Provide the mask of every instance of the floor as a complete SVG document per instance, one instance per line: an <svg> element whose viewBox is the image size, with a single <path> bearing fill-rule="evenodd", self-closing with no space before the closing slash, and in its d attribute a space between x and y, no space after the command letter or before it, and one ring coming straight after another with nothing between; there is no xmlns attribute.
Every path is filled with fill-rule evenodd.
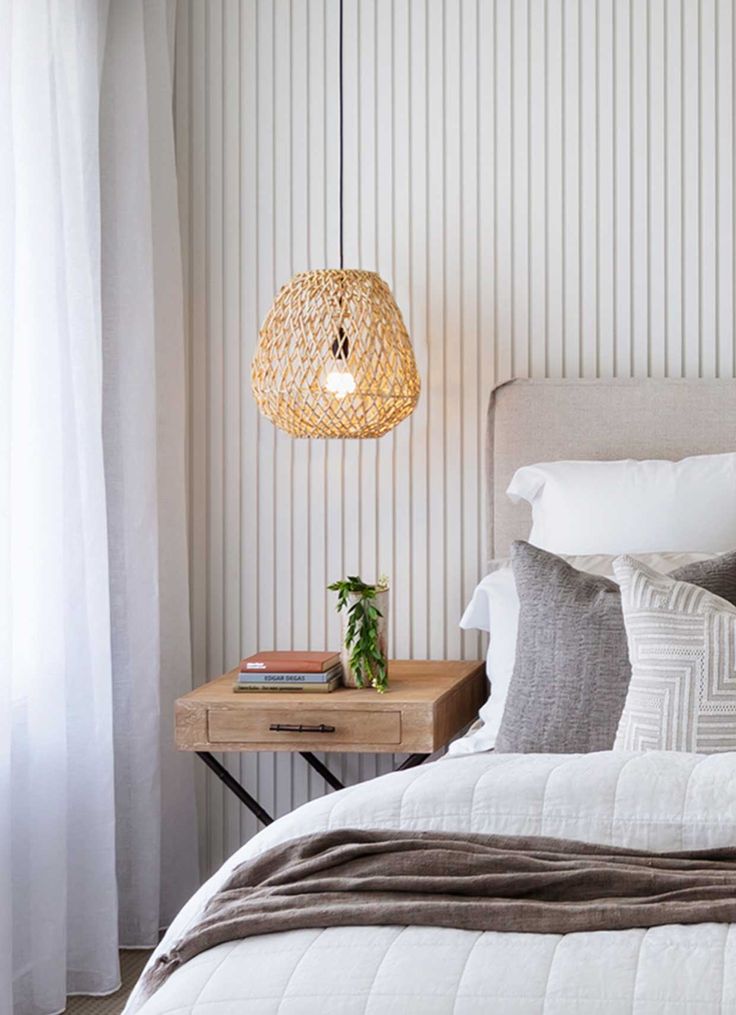
<svg viewBox="0 0 736 1015"><path fill-rule="evenodd" d="M64 1015L120 1015L128 996L136 982L150 953L148 950L125 950L120 952L122 987L114 994L100 998L85 996L70 997Z"/></svg>

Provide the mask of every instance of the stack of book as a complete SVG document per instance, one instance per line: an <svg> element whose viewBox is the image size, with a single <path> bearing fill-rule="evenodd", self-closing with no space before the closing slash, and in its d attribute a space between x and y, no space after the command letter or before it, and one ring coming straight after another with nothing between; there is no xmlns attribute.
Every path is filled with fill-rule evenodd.
<svg viewBox="0 0 736 1015"><path fill-rule="evenodd" d="M339 653L331 652L261 652L243 659L235 683L235 691L259 692L292 691L318 693L326 693L334 690L342 683L342 670Z"/></svg>

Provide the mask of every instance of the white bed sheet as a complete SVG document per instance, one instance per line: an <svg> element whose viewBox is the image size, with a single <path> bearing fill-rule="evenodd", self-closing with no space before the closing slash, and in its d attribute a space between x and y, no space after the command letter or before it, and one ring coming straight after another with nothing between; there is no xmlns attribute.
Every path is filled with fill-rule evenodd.
<svg viewBox="0 0 736 1015"><path fill-rule="evenodd" d="M223 944L193 959L173 974L164 986L139 1010L145 1015L237 1015L255 1013L340 1015L389 1013L543 1015L647 1015L736 1013L736 932L733 925L704 924L639 930L554 935L481 933L442 928L364 927L292 931ZM642 754L605 752L579 756L481 754L449 758L404 772L394 773L313 801L274 823L243 846L183 909L158 948L163 950L194 920L210 896L235 865L275 843L313 831L343 827L422 829L552 836L652 850L694 849L736 844L736 753L705 756L656 752ZM136 1008L135 991L124 1015Z"/></svg>

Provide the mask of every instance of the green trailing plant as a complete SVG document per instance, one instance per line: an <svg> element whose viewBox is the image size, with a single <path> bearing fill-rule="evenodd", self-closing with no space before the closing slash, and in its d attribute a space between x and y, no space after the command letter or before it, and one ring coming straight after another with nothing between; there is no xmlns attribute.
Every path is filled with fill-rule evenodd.
<svg viewBox="0 0 736 1015"><path fill-rule="evenodd" d="M345 635L345 647L348 653L350 667L355 674L357 685L361 687L370 686L382 693L386 691L388 684L387 660L380 642L379 622L382 615L375 602L378 593L388 590L388 581L383 575L375 585L366 583L358 576L349 576L329 585L329 589L337 593L337 612L347 612L347 621Z"/></svg>

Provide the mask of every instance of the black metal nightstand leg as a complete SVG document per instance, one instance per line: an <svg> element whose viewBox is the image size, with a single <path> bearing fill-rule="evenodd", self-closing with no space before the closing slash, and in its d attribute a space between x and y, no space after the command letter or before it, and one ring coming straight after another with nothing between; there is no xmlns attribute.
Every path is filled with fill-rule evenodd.
<svg viewBox="0 0 736 1015"><path fill-rule="evenodd" d="M215 774L264 825L270 825L274 820L258 802L230 773L210 752L197 752L196 753Z"/></svg>
<svg viewBox="0 0 736 1015"><path fill-rule="evenodd" d="M394 771L401 771L415 767L419 765L431 755L423 753L413 753L408 756Z"/></svg>
<svg viewBox="0 0 736 1015"><path fill-rule="evenodd" d="M210 752L196 751L197 755L237 798L265 825L271 824L274 820L258 802L231 774ZM329 768L311 752L299 752L302 758L336 791L345 788L344 784L331 772ZM429 754L415 753L408 756L394 771L400 771L412 768L420 764L430 756Z"/></svg>
<svg viewBox="0 0 736 1015"><path fill-rule="evenodd" d="M302 758L334 789L339 790L345 788L343 783L311 752L299 752Z"/></svg>

